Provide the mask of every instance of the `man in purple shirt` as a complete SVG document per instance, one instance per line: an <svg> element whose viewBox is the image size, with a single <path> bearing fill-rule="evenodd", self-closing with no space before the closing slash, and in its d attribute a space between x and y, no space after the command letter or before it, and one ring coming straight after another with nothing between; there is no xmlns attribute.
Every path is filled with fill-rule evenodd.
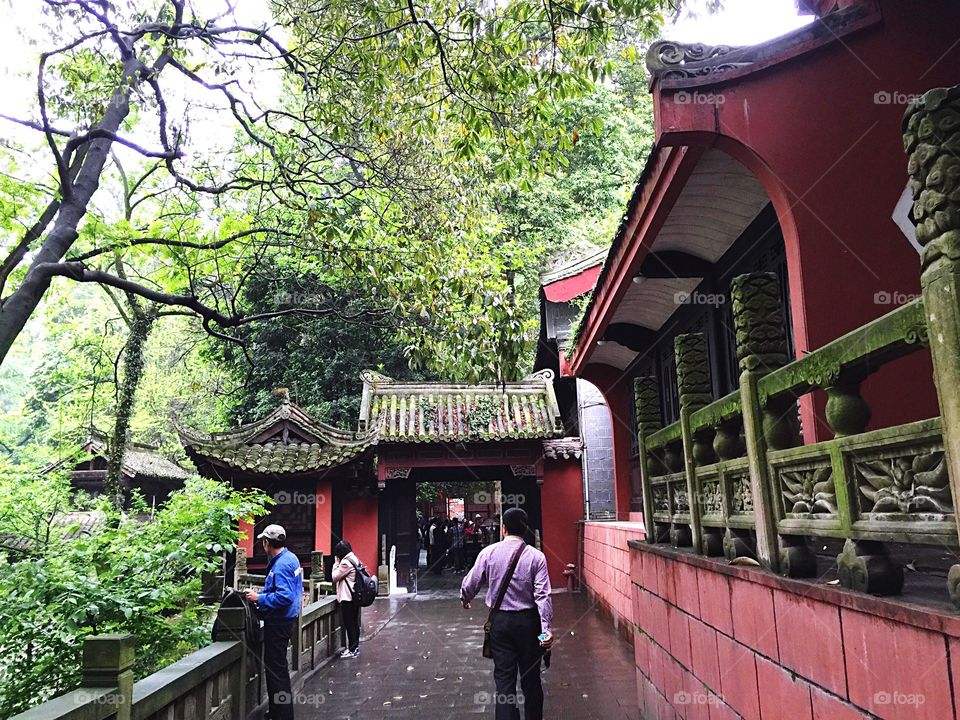
<svg viewBox="0 0 960 720"><path fill-rule="evenodd" d="M522 551L498 612L494 616L490 632L496 690L495 706L497 720L520 720L516 688L518 671L523 692L525 720L543 720L543 693L540 675L540 664L543 653L553 645L551 588L544 553L527 545ZM481 549L474 566L461 583L461 603L467 610L483 583L487 582L486 605L492 608L519 544L524 544L523 536L529 531L527 513L519 508L510 508L502 516L504 540Z"/></svg>

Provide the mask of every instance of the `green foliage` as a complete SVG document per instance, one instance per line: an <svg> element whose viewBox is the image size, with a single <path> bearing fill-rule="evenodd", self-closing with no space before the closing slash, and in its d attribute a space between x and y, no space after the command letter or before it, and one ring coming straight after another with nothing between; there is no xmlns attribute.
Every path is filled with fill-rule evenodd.
<svg viewBox="0 0 960 720"><path fill-rule="evenodd" d="M489 425L498 412L499 407L496 399L492 396L478 396L474 404L469 410L467 418L467 422L470 433L474 435L479 435L488 431Z"/></svg>
<svg viewBox="0 0 960 720"><path fill-rule="evenodd" d="M4 601L0 606L0 645L5 649L0 661L0 716L6 717L77 686L83 637L120 631L134 634L137 645L136 675L141 678L209 641L210 611L198 603L201 571L219 568L219 553L234 549L238 541L238 519L263 514L266 498L259 494L234 491L224 484L198 478L191 479L154 515L117 515L109 504L100 504L106 521L90 534L71 537L76 528L53 522L64 506L68 486L62 477L35 477L8 467L0 480L0 508L18 501L16 519L9 513L0 514L0 533L21 534L25 527L46 528L50 531L32 536L30 551L0 558L0 585L6 589ZM32 492L23 492L23 482Z"/></svg>
<svg viewBox="0 0 960 720"><path fill-rule="evenodd" d="M496 496L496 481L450 481L444 482L416 483L417 494L417 504L434 503L440 494L444 499L453 498L464 498L467 503L473 502L475 497L488 498L491 503Z"/></svg>
<svg viewBox="0 0 960 720"><path fill-rule="evenodd" d="M362 384L359 373L369 368L398 379L419 379L409 368L394 327L395 319L388 313L380 317L371 317L362 311L376 304L376 299L348 289L339 281L337 289L327 284L335 278L314 274L316 268L300 265L294 273L265 261L246 287L247 299L255 313L267 313L295 306L317 311L320 315L301 315L270 319L251 324L243 329L243 336L254 362L252 367L234 345L219 345L210 362L220 363L232 374L238 390L230 398L229 416L245 423L264 416L275 408L278 402L273 390L279 387L288 387L291 399L317 418L345 428L354 428L357 422Z"/></svg>

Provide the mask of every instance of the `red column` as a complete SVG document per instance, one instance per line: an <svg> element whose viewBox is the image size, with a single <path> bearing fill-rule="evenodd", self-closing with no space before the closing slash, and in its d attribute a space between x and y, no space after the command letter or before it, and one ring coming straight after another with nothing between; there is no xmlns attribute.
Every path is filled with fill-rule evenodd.
<svg viewBox="0 0 960 720"><path fill-rule="evenodd" d="M375 573L380 562L377 556L378 540L378 497L346 497L343 503L343 529L342 538L350 542L354 552L371 573Z"/></svg>
<svg viewBox="0 0 960 720"><path fill-rule="evenodd" d="M332 510L333 506L332 485L331 480L318 480L316 484L315 501L315 533L314 550L321 551L326 555L331 554L332 550L331 542L332 532Z"/></svg>
<svg viewBox="0 0 960 720"><path fill-rule="evenodd" d="M238 547L244 549L247 559L253 556L254 536L254 527L252 519L241 519L239 522L239 529L241 536L238 543Z"/></svg>
<svg viewBox="0 0 960 720"><path fill-rule="evenodd" d="M546 557L549 575L552 587L563 588L567 584L563 572L568 563L578 563L578 521L583 518L583 492L580 460L556 460L546 459L543 463L543 483L541 491L542 505L542 549Z"/></svg>

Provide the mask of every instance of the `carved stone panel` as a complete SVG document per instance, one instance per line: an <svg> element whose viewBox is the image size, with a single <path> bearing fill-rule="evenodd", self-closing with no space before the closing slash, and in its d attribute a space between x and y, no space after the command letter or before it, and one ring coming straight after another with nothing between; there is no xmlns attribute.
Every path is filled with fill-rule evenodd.
<svg viewBox="0 0 960 720"><path fill-rule="evenodd" d="M720 516L723 512L722 491L720 481L718 477L717 480L701 481L701 505L703 514Z"/></svg>
<svg viewBox="0 0 960 720"><path fill-rule="evenodd" d="M750 478L748 474L730 476L729 480L730 494L730 504L731 514L738 515L752 515L754 511L754 506L750 482Z"/></svg>
<svg viewBox="0 0 960 720"><path fill-rule="evenodd" d="M789 467L778 470L777 475L785 513L789 517L831 516L837 514L836 495L832 467L828 461L824 464L818 464L805 467Z"/></svg>
<svg viewBox="0 0 960 720"><path fill-rule="evenodd" d="M689 499L687 490L684 484L677 483L671 485L673 500L675 514L689 514L690 510Z"/></svg>
<svg viewBox="0 0 960 720"><path fill-rule="evenodd" d="M510 467L513 475L517 477L526 476L534 476L537 474L535 465L511 465Z"/></svg>
<svg viewBox="0 0 960 720"><path fill-rule="evenodd" d="M671 512L671 508L668 490L668 486L664 484L652 486L653 508L656 515L670 516Z"/></svg>
<svg viewBox="0 0 960 720"><path fill-rule="evenodd" d="M853 466L861 515L878 520L936 521L945 519L954 513L946 465L943 451L928 446L903 451L896 456L854 460Z"/></svg>

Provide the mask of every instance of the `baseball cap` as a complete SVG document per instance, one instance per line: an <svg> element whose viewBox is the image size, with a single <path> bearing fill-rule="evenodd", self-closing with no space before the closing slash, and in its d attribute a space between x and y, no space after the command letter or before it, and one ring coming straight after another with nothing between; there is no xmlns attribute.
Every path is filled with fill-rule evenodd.
<svg viewBox="0 0 960 720"><path fill-rule="evenodd" d="M285 541L286 535L284 528L282 526L275 524L270 524L257 536L257 539L262 539L264 538L272 540Z"/></svg>

